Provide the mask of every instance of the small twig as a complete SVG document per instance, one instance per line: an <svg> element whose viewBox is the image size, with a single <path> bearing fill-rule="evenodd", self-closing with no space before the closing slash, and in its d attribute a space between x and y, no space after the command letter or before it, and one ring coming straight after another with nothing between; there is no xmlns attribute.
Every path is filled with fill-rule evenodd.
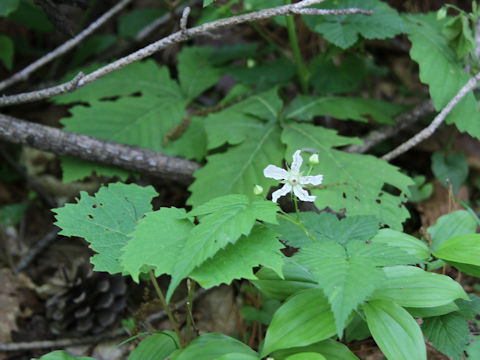
<svg viewBox="0 0 480 360"><path fill-rule="evenodd" d="M2 90L17 82L27 80L30 74L49 62L67 52L76 46L88 36L108 21L112 17L125 7L132 0L122 0L116 5L91 24L76 36L61 45L41 58L37 60L19 72L4 81L0 82L0 90Z"/></svg>
<svg viewBox="0 0 480 360"><path fill-rule="evenodd" d="M98 343L103 341L110 340L125 336L125 333L103 333L98 335L92 336L88 336L65 339L49 340L36 341L28 342L24 342L10 343L0 344L0 351L8 352L15 351L21 351L38 349L55 348L53 349L63 348L71 346L90 344Z"/></svg>
<svg viewBox="0 0 480 360"><path fill-rule="evenodd" d="M296 14L303 15L322 15L326 16L331 15L338 15L353 14L372 15L373 11L366 10L357 8L333 9L332 10L322 9L317 9L311 8L313 9L294 9L292 12Z"/></svg>
<svg viewBox="0 0 480 360"><path fill-rule="evenodd" d="M182 16L180 20L180 28L184 35L187 40L188 38L187 27L188 17L190 13L191 10L189 6L185 7L182 13Z"/></svg>
<svg viewBox="0 0 480 360"><path fill-rule="evenodd" d="M190 38L202 34L224 27L248 22L261 20L281 15L290 15L295 14L297 10L315 4L319 4L325 0L304 0L294 4L281 6L240 15L218 20L206 23L183 31L181 30L170 35L141 49L115 61L88 74L79 81L76 88L82 87L94 81L126 66L132 63L143 59L150 56L154 53L171 45L185 41L186 37ZM59 90L44 89L39 91L37 96L35 96L35 100L45 99L65 92L55 92ZM0 99L0 106L16 104L27 102L17 95L13 95L16 96L15 103L11 98L14 96L7 96ZM76 90L73 87L70 91ZM33 94L29 96L33 99Z"/></svg>
<svg viewBox="0 0 480 360"><path fill-rule="evenodd" d="M43 238L38 241L30 248L26 254L25 253L15 267L13 272L18 273L22 271L27 268L30 263L46 248L55 240L58 238L58 233L59 229L57 228L48 232Z"/></svg>
<svg viewBox="0 0 480 360"><path fill-rule="evenodd" d="M435 111L434 105L432 100L427 100L417 106L409 111L400 115L395 119L396 125L387 126L371 132L361 140L365 143L362 145L351 145L343 150L350 153L365 153L374 146L383 141L395 135L400 131L406 128L425 117L427 115Z"/></svg>
<svg viewBox="0 0 480 360"><path fill-rule="evenodd" d="M453 109L469 92L475 88L480 80L480 73L479 73L468 81L450 101L434 119L430 125L404 143L382 157L383 160L389 161L404 153L432 135L445 119L446 117Z"/></svg>

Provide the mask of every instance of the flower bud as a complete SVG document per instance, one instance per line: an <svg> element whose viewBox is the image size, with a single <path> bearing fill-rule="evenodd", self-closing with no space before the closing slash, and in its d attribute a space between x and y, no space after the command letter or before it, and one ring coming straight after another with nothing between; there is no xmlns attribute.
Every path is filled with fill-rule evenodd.
<svg viewBox="0 0 480 360"><path fill-rule="evenodd" d="M314 154L309 157L309 164L313 166L314 165L320 164L319 163L319 159L318 154Z"/></svg>
<svg viewBox="0 0 480 360"><path fill-rule="evenodd" d="M447 9L444 7L440 8L437 12L437 20L441 20L445 18L447 15Z"/></svg>
<svg viewBox="0 0 480 360"><path fill-rule="evenodd" d="M253 191L255 195L260 195L262 194L264 190L263 187L257 184L254 188Z"/></svg>

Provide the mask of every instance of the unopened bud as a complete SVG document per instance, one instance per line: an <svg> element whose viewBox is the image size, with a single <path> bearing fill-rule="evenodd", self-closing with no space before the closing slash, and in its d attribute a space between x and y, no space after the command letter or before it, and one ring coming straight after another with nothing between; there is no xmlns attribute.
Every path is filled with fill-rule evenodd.
<svg viewBox="0 0 480 360"><path fill-rule="evenodd" d="M255 195L260 195L262 194L264 190L263 187L257 184L254 188L253 191Z"/></svg>
<svg viewBox="0 0 480 360"><path fill-rule="evenodd" d="M319 163L319 158L318 154L314 154L309 157L309 164L313 166L314 165L320 164Z"/></svg>
<svg viewBox="0 0 480 360"><path fill-rule="evenodd" d="M437 12L437 20L441 20L445 18L447 15L447 9L444 7L440 8Z"/></svg>

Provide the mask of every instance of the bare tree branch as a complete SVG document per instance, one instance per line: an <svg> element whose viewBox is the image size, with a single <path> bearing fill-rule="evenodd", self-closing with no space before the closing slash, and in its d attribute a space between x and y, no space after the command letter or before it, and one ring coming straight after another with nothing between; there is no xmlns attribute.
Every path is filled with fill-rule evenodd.
<svg viewBox="0 0 480 360"><path fill-rule="evenodd" d="M0 140L4 140L12 143L24 145L51 152L60 155L67 155L104 164L113 165L129 170L136 171L175 180L185 184L191 183L193 173L200 166L195 162L180 158L166 155L150 150L108 141L97 138L65 131L51 127L29 122L12 117L0 114Z"/></svg>
<svg viewBox="0 0 480 360"><path fill-rule="evenodd" d="M411 149L419 143L432 135L445 119L446 117L453 109L469 92L475 88L480 80L480 73L468 81L450 101L434 119L430 125L404 143L382 157L383 160L389 161Z"/></svg>
<svg viewBox="0 0 480 360"><path fill-rule="evenodd" d="M76 46L88 36L104 24L111 18L125 7L132 0L122 0L81 32L76 36L61 45L41 58L37 60L19 72L4 81L0 82L0 90L2 90L17 82L25 80L30 76L30 74L49 62L67 52Z"/></svg>
<svg viewBox="0 0 480 360"><path fill-rule="evenodd" d="M77 88L81 87L128 65L152 55L152 54L169 46L186 40L197 35L206 33L223 27L270 18L275 16L295 14L298 10L310 5L322 3L325 0L304 0L294 4L286 5L235 16L210 22L188 29L183 29L145 47L96 70L82 78L77 84ZM29 95L36 100L48 98L65 92L66 91L55 93L52 88L36 91L35 95L31 94ZM19 95L0 97L0 106L17 104L25 102ZM353 13L357 13L359 9L353 9ZM70 91L74 91L73 87Z"/></svg>

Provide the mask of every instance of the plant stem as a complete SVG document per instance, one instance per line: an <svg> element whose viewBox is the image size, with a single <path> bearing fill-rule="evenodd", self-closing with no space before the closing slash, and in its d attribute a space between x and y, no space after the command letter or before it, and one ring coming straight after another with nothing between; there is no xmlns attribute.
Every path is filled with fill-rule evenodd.
<svg viewBox="0 0 480 360"><path fill-rule="evenodd" d="M296 33L294 16L293 15L289 16L285 16L286 20L287 28L290 44L296 65L297 69L297 73L299 80L300 86L303 93L308 93L307 73L307 69L303 61L300 50ZM285 4L291 4L291 0L285 0Z"/></svg>
<svg viewBox="0 0 480 360"><path fill-rule="evenodd" d="M287 214L282 211L280 214L278 214L276 215L280 216L286 220L300 227L302 231L304 231L309 238L313 241L316 242L316 240L313 236L303 225L300 221L297 221L293 219Z"/></svg>
<svg viewBox="0 0 480 360"><path fill-rule="evenodd" d="M161 290L156 280L153 270L150 270L149 275L150 273L150 278L152 282L156 292L165 311L173 328L179 339L182 349L185 345L184 340L181 335L179 329L179 328L174 317L169 308L162 291Z"/></svg>
<svg viewBox="0 0 480 360"><path fill-rule="evenodd" d="M189 344L191 340L192 327L194 326L193 313L192 314L193 304L193 297L195 289L195 282L189 279L187 279L188 296L186 306L187 304L187 312L186 327L185 340L185 344Z"/></svg>

